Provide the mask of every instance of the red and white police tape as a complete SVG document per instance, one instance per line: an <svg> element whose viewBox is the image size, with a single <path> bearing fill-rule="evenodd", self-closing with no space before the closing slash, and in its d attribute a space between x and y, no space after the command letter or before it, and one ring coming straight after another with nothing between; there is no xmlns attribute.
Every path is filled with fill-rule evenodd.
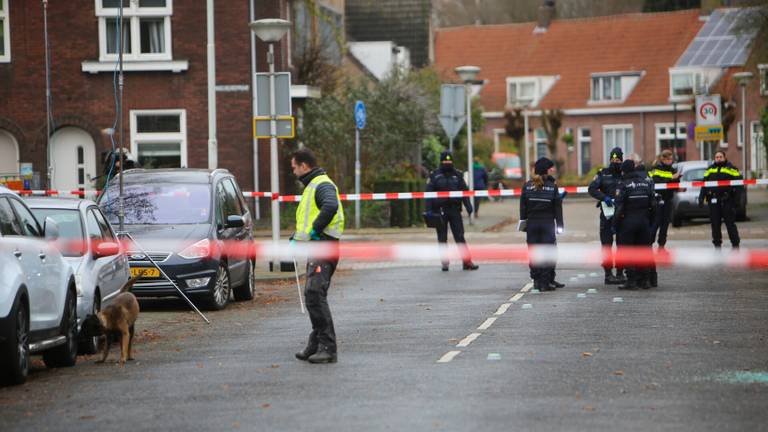
<svg viewBox="0 0 768 432"><path fill-rule="evenodd" d="M339 194L342 201L393 200L437 198L484 197L501 197L518 196L522 193L520 188L515 189L503 189L468 191L434 192L398 192L351 194ZM768 179L752 179L747 180L698 181L673 183L661 183L655 184L655 190L661 190L726 186L745 186L768 185ZM50 196L73 195L84 197L98 195L98 190L74 190L70 191L48 190L16 190L20 195L35 196ZM272 192L255 192L247 191L242 193L245 197L266 198L283 202L297 202L301 201L301 195L282 195ZM588 186L566 186L559 189L571 193L579 194L588 192Z"/></svg>
<svg viewBox="0 0 768 432"><path fill-rule="evenodd" d="M257 241L245 242L200 240L196 242L170 241L166 239L143 239L139 249L128 240L123 241L123 249L132 256L140 249L153 253L160 251L167 253L171 251L183 259L199 259L215 256L269 260L291 260L297 258L339 258L344 261L385 262L396 262L411 263L419 261L429 261L437 263L444 260L464 261L470 257L474 261L526 264L530 262L538 264L556 263L560 265L580 267L599 267L605 262L614 262L618 267L637 266L645 267L655 265L662 267L713 268L718 267L745 269L768 269L768 249L716 249L712 247L686 247L654 250L648 247L624 246L613 249L596 244L584 244L568 243L557 245L538 245L529 247L524 244L486 244L470 246L440 245L433 243L393 243L344 241L338 242L287 242ZM56 246L63 250L84 246L81 242L65 241L58 241Z"/></svg>

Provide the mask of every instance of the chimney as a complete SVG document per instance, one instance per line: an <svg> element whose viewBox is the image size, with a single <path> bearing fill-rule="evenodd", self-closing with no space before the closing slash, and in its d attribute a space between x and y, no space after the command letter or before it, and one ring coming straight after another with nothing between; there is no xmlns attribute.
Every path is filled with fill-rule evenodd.
<svg viewBox="0 0 768 432"><path fill-rule="evenodd" d="M714 10L722 6L722 0L701 0L701 4L700 17L709 17Z"/></svg>
<svg viewBox="0 0 768 432"><path fill-rule="evenodd" d="M537 25L534 31L536 33L541 33L546 32L553 19L555 15L555 0L543 0L541 4L538 9L538 20Z"/></svg>

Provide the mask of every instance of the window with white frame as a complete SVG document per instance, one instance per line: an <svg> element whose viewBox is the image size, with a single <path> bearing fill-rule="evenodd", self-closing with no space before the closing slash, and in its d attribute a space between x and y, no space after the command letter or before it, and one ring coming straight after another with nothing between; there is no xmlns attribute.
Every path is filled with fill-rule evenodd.
<svg viewBox="0 0 768 432"><path fill-rule="evenodd" d="M0 0L0 62L10 62L10 32L8 6L9 0Z"/></svg>
<svg viewBox="0 0 768 432"><path fill-rule="evenodd" d="M691 71L683 71L679 72L670 72L670 98L691 96L700 92L703 87L703 75L701 72Z"/></svg>
<svg viewBox="0 0 768 432"><path fill-rule="evenodd" d="M603 163L607 165L609 161L609 155L611 150L616 147L621 148L624 154L628 155L634 152L633 137L633 129L632 125L608 125L603 127L603 146L604 150Z"/></svg>
<svg viewBox="0 0 768 432"><path fill-rule="evenodd" d="M758 67L760 82L761 95L768 96L768 64L759 64Z"/></svg>
<svg viewBox="0 0 768 432"><path fill-rule="evenodd" d="M740 147L744 147L745 137L744 123L742 122L737 122L737 146Z"/></svg>
<svg viewBox="0 0 768 432"><path fill-rule="evenodd" d="M579 128L578 137L578 146L577 150L579 162L578 169L579 167L578 173L580 176L588 173L591 169L591 130L588 128Z"/></svg>
<svg viewBox="0 0 768 432"><path fill-rule="evenodd" d="M508 79L508 104L514 106L527 106L532 104L536 98L537 90L537 85L535 80L518 80Z"/></svg>
<svg viewBox="0 0 768 432"><path fill-rule="evenodd" d="M656 124L656 155L660 154L664 150L668 149L673 152L676 162L687 161L686 147L687 139L687 129L685 124L678 122L676 132L673 123L668 123Z"/></svg>
<svg viewBox="0 0 768 432"><path fill-rule="evenodd" d="M542 157L548 157L547 136L545 130L542 128L537 128L535 131L535 161Z"/></svg>
<svg viewBox="0 0 768 432"><path fill-rule="evenodd" d="M593 101L616 101L623 100L621 82L621 75L606 75L604 76L593 76L591 84L591 93Z"/></svg>
<svg viewBox="0 0 768 432"><path fill-rule="evenodd" d="M99 31L100 61L113 61L117 59L119 52L119 40L122 40L123 54L124 61L143 61L172 60L171 41L171 28L172 0L96 0L96 14L99 20ZM122 4L123 10L123 24L119 25L119 9Z"/></svg>
<svg viewBox="0 0 768 432"><path fill-rule="evenodd" d="M132 153L143 168L174 168L187 167L186 110L132 110L130 120Z"/></svg>

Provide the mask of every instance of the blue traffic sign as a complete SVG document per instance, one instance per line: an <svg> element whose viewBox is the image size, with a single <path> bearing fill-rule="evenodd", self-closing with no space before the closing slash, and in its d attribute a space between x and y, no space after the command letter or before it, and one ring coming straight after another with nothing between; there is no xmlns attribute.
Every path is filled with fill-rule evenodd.
<svg viewBox="0 0 768 432"><path fill-rule="evenodd" d="M362 101L358 100L355 105L354 111L354 115L357 129L364 129L366 122L366 111L364 103Z"/></svg>

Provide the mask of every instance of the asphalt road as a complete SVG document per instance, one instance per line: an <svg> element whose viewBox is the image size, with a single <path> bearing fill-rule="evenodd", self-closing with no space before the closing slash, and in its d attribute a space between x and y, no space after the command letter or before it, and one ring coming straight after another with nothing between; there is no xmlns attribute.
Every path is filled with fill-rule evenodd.
<svg viewBox="0 0 768 432"><path fill-rule="evenodd" d="M558 269L558 278L569 286L553 293L529 293L527 267L520 265L484 264L477 272L441 272L438 266L362 266L343 262L331 288L330 300L340 344L339 363L331 365L313 365L295 360L292 354L304 346L309 328L308 318L300 313L293 282L263 283L258 299L211 314L212 326L204 323L177 301L143 302L137 332L136 361L122 367L94 364L96 357L81 357L75 368L46 370L39 361L25 386L0 388L0 430L119 430L334 430L636 430L761 430L768 421L768 272L716 269L660 269L660 288L644 291L624 292L602 285L601 269ZM671 246L708 245L697 237L672 240ZM744 247L767 247L765 236L747 236ZM755 231L768 226L760 215L752 220ZM496 238L517 235L502 229ZM481 242L487 233L478 231L475 240ZM110 359L116 360L119 350L114 348Z"/></svg>

